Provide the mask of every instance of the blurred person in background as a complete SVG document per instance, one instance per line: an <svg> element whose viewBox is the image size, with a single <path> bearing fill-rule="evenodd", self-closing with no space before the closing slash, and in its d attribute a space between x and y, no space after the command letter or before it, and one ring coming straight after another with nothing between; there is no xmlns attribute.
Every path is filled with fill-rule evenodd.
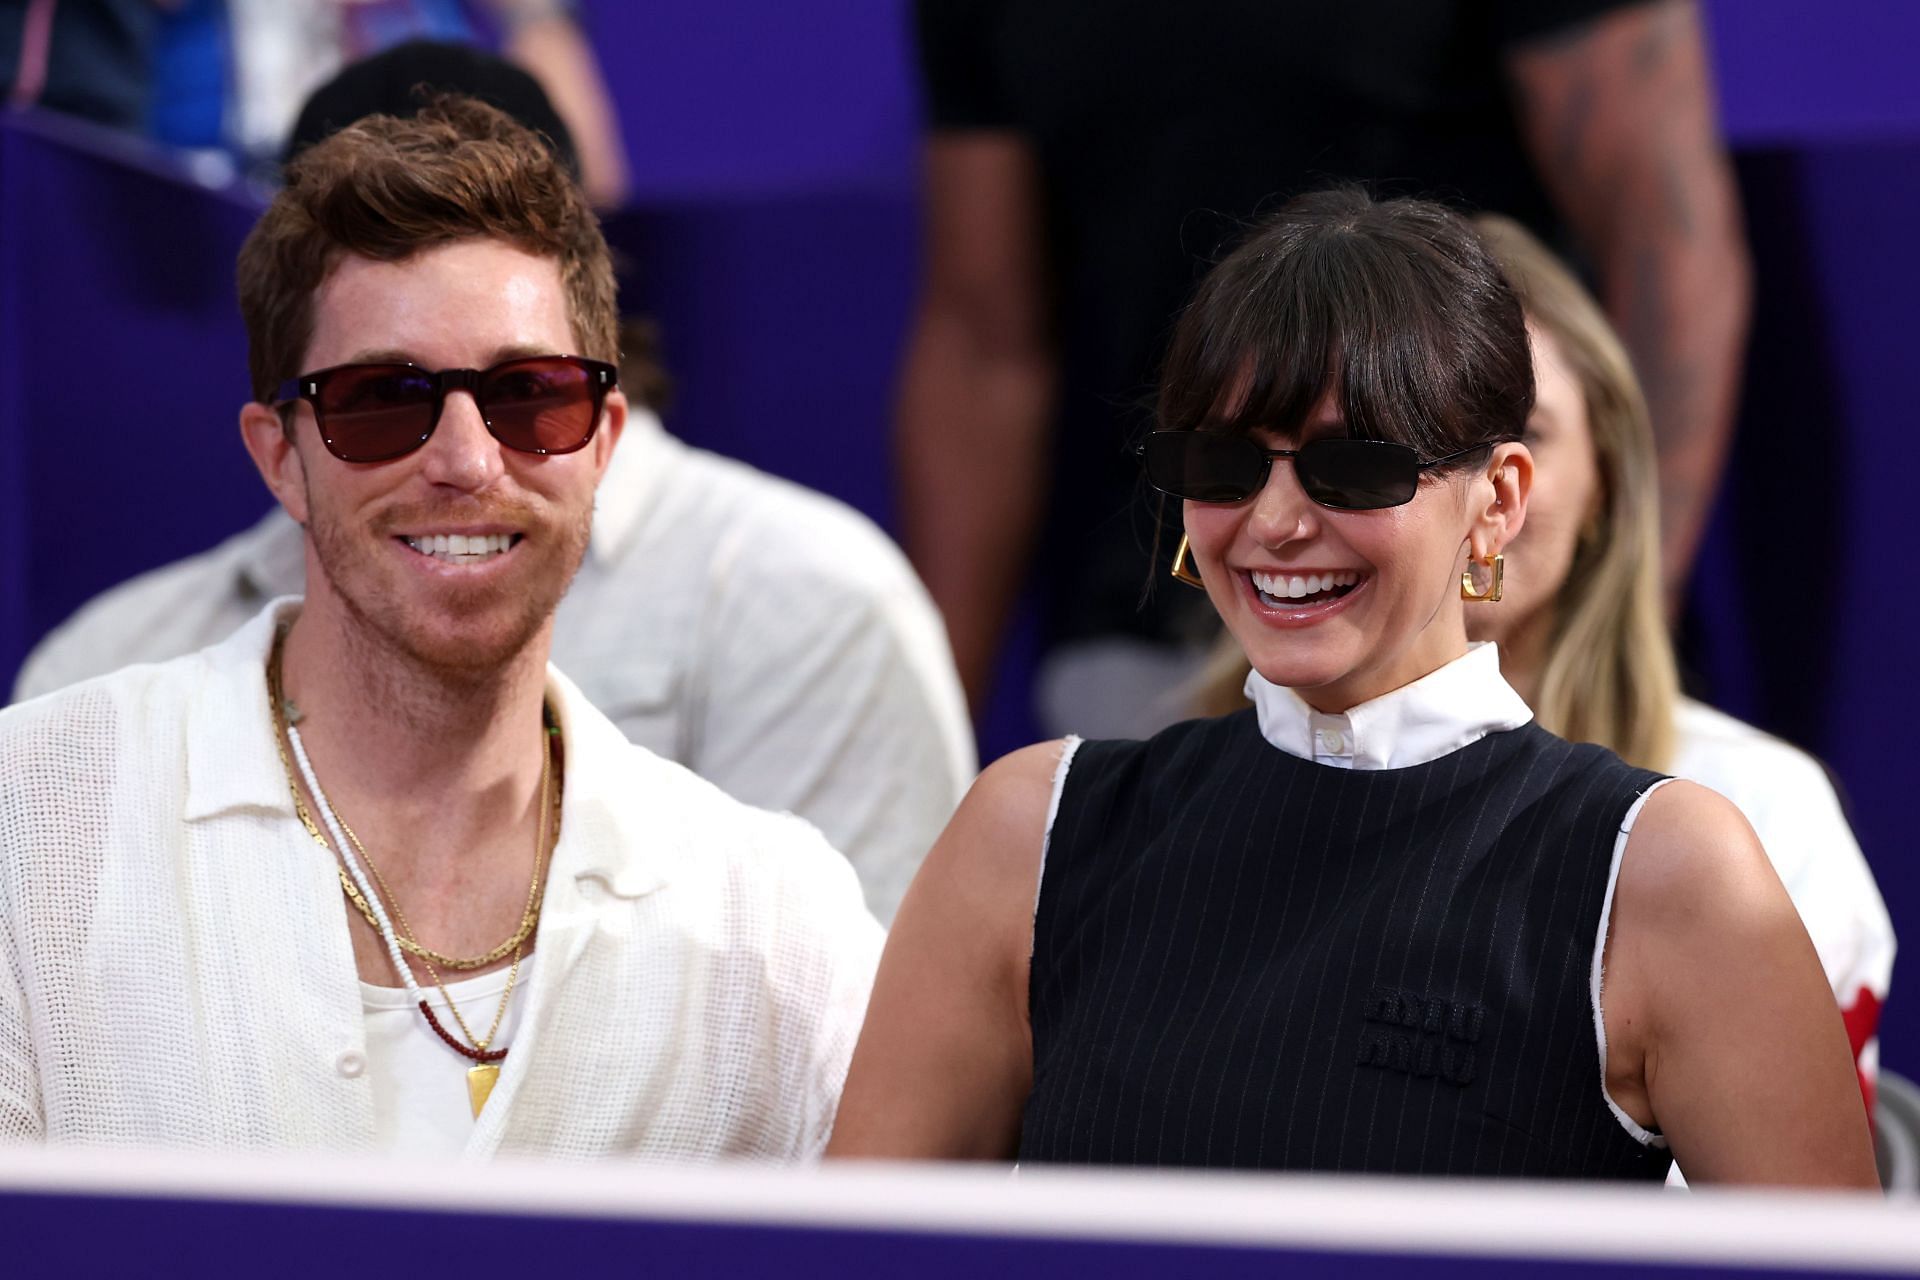
<svg viewBox="0 0 1920 1280"><path fill-rule="evenodd" d="M160 0L164 13L156 38L151 127L156 138L180 146L225 148L251 161L276 159L306 98L344 66L411 39L475 43L496 35L501 53L538 79L576 144L581 182L590 200L602 209L619 204L629 188L629 175L616 113L597 60L568 0Z"/></svg>
<svg viewBox="0 0 1920 1280"><path fill-rule="evenodd" d="M1214 631L1205 611L1164 591L1141 605L1148 541L1129 453L1172 319L1208 260L1250 217L1332 177L1508 214L1586 259L1647 386L1661 464L1664 579L1677 594L1699 542L1728 444L1750 294L1736 192L1717 129L1698 12L1691 0L1369 0L1244 5L1217 0L918 0L920 50L931 132L924 151L928 261L899 396L896 444L906 546L948 624L963 679L976 709L984 699L1015 598L1031 579L1043 614L1036 710L1048 733L1144 734L1185 714L1169 693L1200 667Z"/></svg>
<svg viewBox="0 0 1920 1280"><path fill-rule="evenodd" d="M1296 198L1221 262L1179 318L1143 458L1151 483L1181 504L1176 573L1199 587L1254 664L1252 709L1176 725L1145 741L1053 741L1012 753L982 774L915 880L888 941L828 1154L1419 1175L1663 1180L1677 1158L1695 1181L1879 1187L1845 1031L1804 928L1746 821L1724 797L1550 734L1501 675L1494 645L1468 642L1468 612L1504 609L1505 550L1529 523L1533 359L1521 302L1470 225L1429 201L1376 202L1350 188Z"/></svg>
<svg viewBox="0 0 1920 1280"><path fill-rule="evenodd" d="M643 329L629 325L621 376L630 400L626 430L598 492L590 551L556 615L554 659L631 740L682 764L749 805L794 812L814 823L857 868L871 909L886 921L977 768L961 689L938 615L898 548L865 517L833 499L683 443L667 433L646 397L666 387ZM146 573L101 595L41 641L18 675L13 696L22 701L135 662L162 661L217 642L244 624L269 599L303 590L302 530L278 507L255 526L202 555ZM303 108L289 157L371 112L410 115L420 107L419 86L467 93L500 107L550 140L571 170L571 134L528 73L477 49L415 41L344 70Z"/></svg>
<svg viewBox="0 0 1920 1280"><path fill-rule="evenodd" d="M1876 1026L1890 985L1896 942L1888 912L1826 772L1806 753L1679 693L1672 647L1660 610L1656 460L1646 407L1627 355L1594 299L1565 266L1518 224L1496 216L1481 216L1476 225L1523 301L1534 345L1536 400L1524 437L1536 465L1525 530L1507 548L1507 589L1501 606L1468 614L1469 638L1498 644L1502 675L1529 704L1543 727L1570 741L1599 743L1634 765L1697 781L1732 800L1753 827L1811 937L1841 1009L1868 1103L1877 1070ZM1231 636L1226 634L1194 708L1201 715L1225 714L1248 705L1249 664Z"/></svg>
<svg viewBox="0 0 1920 1280"><path fill-rule="evenodd" d="M15 108L41 108L129 131L143 131L148 117L154 45L166 0L10 0L0 6L0 102Z"/></svg>

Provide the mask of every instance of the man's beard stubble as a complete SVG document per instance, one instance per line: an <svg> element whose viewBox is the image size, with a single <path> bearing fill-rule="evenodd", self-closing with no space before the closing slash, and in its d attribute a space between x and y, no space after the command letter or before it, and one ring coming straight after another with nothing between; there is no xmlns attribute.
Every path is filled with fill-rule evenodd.
<svg viewBox="0 0 1920 1280"><path fill-rule="evenodd" d="M575 520L559 524L526 504L472 504L472 509L401 507L382 512L359 535L372 541L362 545L355 532L317 503L308 486L309 532L322 573L352 621L373 662L397 659L436 684L464 687L485 683L506 670L538 638L582 563L591 531L591 505ZM383 571L378 544L393 540L396 528L430 526L436 518L463 521L500 521L521 529L524 536L511 555L540 557L544 564L521 566L525 589L515 598L501 599L511 586L487 584L475 589L467 605L475 622L481 612L503 616L497 625L472 628L434 626L441 603L407 599L401 581ZM453 602L455 613L464 612L457 595Z"/></svg>

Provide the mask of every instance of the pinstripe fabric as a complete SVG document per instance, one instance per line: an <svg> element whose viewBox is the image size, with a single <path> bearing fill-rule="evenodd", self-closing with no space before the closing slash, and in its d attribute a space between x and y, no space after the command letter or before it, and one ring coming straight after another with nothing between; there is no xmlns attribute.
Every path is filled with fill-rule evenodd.
<svg viewBox="0 0 1920 1280"><path fill-rule="evenodd" d="M1051 836L1036 920L1031 986L1035 1079L1023 1120L1021 1161L1467 1175L1660 1180L1668 1155L1641 1146L1624 1131L1604 1103L1587 984L1614 840L1631 802L1656 778L1595 747L1569 745L1533 725L1491 735L1430 763L1402 769L1351 772L1315 765L1269 746L1252 712L1178 725L1145 742L1085 742L1072 762Z"/></svg>

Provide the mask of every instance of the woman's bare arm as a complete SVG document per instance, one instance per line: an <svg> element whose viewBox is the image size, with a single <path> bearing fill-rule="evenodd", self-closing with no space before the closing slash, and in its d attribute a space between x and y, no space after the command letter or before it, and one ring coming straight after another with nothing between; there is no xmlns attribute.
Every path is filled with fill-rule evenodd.
<svg viewBox="0 0 1920 1280"><path fill-rule="evenodd" d="M1606 955L1603 1006L1608 1043L1608 1089L1634 1120L1665 1135L1690 1184L1714 1182L1879 1188L1868 1126L1840 1014L1805 929L1752 830L1731 803L1701 786L1675 781L1650 798L1635 825L1621 868Z"/></svg>
<svg viewBox="0 0 1920 1280"><path fill-rule="evenodd" d="M997 761L978 778L923 865L902 903L885 949L827 1153L831 1157L959 1159L1012 1159L1023 1106L1031 1087L1032 1059L1027 993L1034 910L1052 782L1063 745L1054 741L1026 748Z"/></svg>

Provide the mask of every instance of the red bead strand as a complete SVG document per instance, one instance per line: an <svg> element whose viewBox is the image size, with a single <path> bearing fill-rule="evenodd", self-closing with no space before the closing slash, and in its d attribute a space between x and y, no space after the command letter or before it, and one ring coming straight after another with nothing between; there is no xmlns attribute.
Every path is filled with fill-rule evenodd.
<svg viewBox="0 0 1920 1280"><path fill-rule="evenodd" d="M503 1060L509 1050L505 1048L493 1050L481 1050L462 1043L448 1032L437 1018L427 1001L421 1000L419 1006L429 1025L446 1044L465 1057L480 1063L491 1063Z"/></svg>

